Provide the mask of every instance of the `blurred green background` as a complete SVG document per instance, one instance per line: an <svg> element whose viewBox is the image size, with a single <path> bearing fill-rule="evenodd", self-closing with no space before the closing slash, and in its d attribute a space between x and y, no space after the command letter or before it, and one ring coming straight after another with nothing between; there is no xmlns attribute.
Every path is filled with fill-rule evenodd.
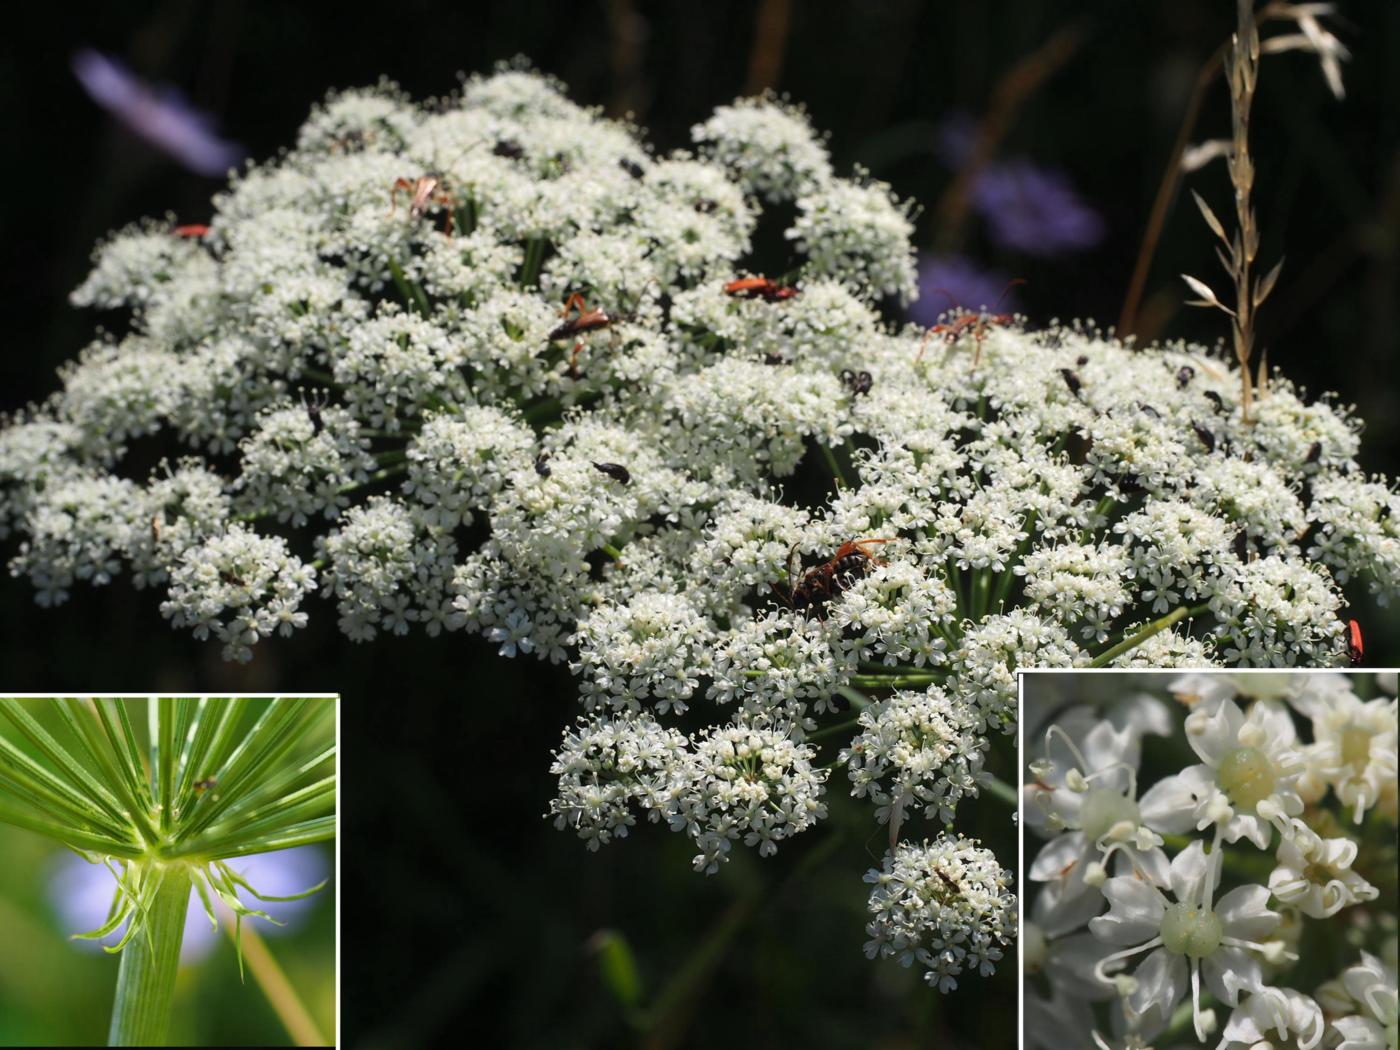
<svg viewBox="0 0 1400 1050"><path fill-rule="evenodd" d="M66 307L98 236L146 214L201 221L220 182L191 174L123 131L80 90L67 65L73 48L90 45L120 58L146 79L174 84L260 159L291 142L309 107L327 90L392 76L417 98L451 92L457 76L522 53L567 82L575 100L634 115L660 150L687 144L689 126L748 89L771 85L805 103L843 172L859 162L923 205L918 242L1027 281L1019 300L1034 325L1062 316L1117 320L1144 227L1198 70L1231 30L1231 0L1060 0L643 3L630 1L335 5L132 0L9 31L0 51L0 98L13 160L0 170L0 274L8 351L0 355L0 410L52 391L54 368L88 340L96 320ZM502 659L477 638L388 638L354 647L336 632L331 605L312 602L312 625L294 640L263 643L251 665L223 664L217 648L171 632L150 592L81 588L61 611L38 610L26 584L0 582L0 662L6 689L335 690L344 693L344 1030L349 1046L389 1046L451 1041L510 1047L1008 1047L1015 1031L1013 969L940 998L895 964L863 959L864 872L882 852L864 807L832 790L833 819L761 863L745 849L716 877L693 874L684 838L649 825L596 855L546 823L549 752L579 710L568 671ZM1310 57L1266 59L1255 117L1262 255L1289 257L1282 284L1259 322L1271 361L1315 391L1336 390L1368 423L1361 461L1368 470L1400 473L1396 292L1400 275L1400 4L1341 3L1348 99L1332 101ZM1074 47L1016 111L997 155L1061 170L1106 225L1095 248L1044 259L996 246L981 222L940 225L938 203L954 177L936 149L941 122L960 110L980 117L1018 62L1066 31ZM1210 272L1210 236L1189 204L1177 199L1152 267L1138 329L1144 337L1214 339L1223 333L1212 316L1183 309L1179 271ZM637 1037L588 947L600 930L619 930L633 947L646 1005L729 918L735 928L663 1031ZM1400 663L1400 620L1352 593L1373 664ZM988 798L970 805L958 826L1015 856L1006 809ZM1220 85L1206 97L1199 138L1229 127ZM844 832L824 860L794 878L791 870L836 827ZM1189 182L1224 208L1224 171L1194 175Z"/></svg>

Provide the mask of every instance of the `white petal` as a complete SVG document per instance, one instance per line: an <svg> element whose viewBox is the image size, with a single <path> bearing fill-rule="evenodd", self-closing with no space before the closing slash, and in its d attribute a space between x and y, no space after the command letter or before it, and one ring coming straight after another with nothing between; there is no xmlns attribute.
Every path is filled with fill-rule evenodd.
<svg viewBox="0 0 1400 1050"><path fill-rule="evenodd" d="M1161 893L1149 884L1133 876L1109 878L1101 889L1111 906L1109 914L1095 918L1089 923L1091 932L1105 942L1121 947L1126 947L1145 942L1158 935L1165 907Z"/></svg>
<svg viewBox="0 0 1400 1050"><path fill-rule="evenodd" d="M1199 903L1204 901L1206 880L1214 878L1214 859L1206 856L1203 843L1199 840L1194 840L1173 859L1170 866L1170 878L1172 890L1178 902Z"/></svg>
<svg viewBox="0 0 1400 1050"><path fill-rule="evenodd" d="M1043 882L1057 880L1069 874L1085 854L1086 842L1082 832L1073 832L1060 835L1051 840L1043 847L1033 863L1028 874L1030 880Z"/></svg>
<svg viewBox="0 0 1400 1050"><path fill-rule="evenodd" d="M1110 722L1102 721L1085 736L1081 747L1089 768L1084 772L1092 773L1126 762L1136 765L1135 734L1130 730L1118 731ZM1119 768L1108 774L1096 777L1092 784L1097 787L1112 787L1120 791L1126 791L1128 784L1127 769Z"/></svg>
<svg viewBox="0 0 1400 1050"><path fill-rule="evenodd" d="M1170 869L1167 854L1160 848L1155 847L1145 851L1136 851L1120 850L1115 857L1124 870L1120 874L1126 873L1134 867L1142 872L1155 884L1161 887L1168 887L1170 883Z"/></svg>
<svg viewBox="0 0 1400 1050"><path fill-rule="evenodd" d="M1240 990L1256 991L1262 987L1261 970L1259 962L1241 948L1223 947L1202 960L1202 971L1211 992L1218 998L1233 1006L1238 1004Z"/></svg>
<svg viewBox="0 0 1400 1050"><path fill-rule="evenodd" d="M1336 1018L1332 1023L1337 1032L1345 1038L1335 1050L1387 1050L1384 1030L1375 1021L1357 1016Z"/></svg>
<svg viewBox="0 0 1400 1050"><path fill-rule="evenodd" d="M1268 850L1272 834L1272 825L1256 816L1238 812L1224 825L1223 834L1226 842L1233 843L1242 837L1246 838L1261 850Z"/></svg>
<svg viewBox="0 0 1400 1050"><path fill-rule="evenodd" d="M1108 952L1106 946L1088 933L1078 933L1053 942L1046 966L1052 984L1080 997L1092 1000L1106 1000L1116 997L1114 985L1094 977L1094 967Z"/></svg>
<svg viewBox="0 0 1400 1050"><path fill-rule="evenodd" d="M1071 879L1064 882L1053 882L1045 884L1036 899L1034 910L1034 921L1040 926L1047 937L1053 938L1084 927L1087 922L1102 911L1105 902L1098 889L1089 887L1080 880Z"/></svg>
<svg viewBox="0 0 1400 1050"><path fill-rule="evenodd" d="M1135 1015L1143 1018L1150 1013L1156 1012L1156 1024L1148 1021L1139 1025L1148 1030L1165 1023L1186 990L1188 973L1185 957L1167 952L1164 948L1158 948L1149 955L1133 974L1139 985L1123 1004L1130 1019Z"/></svg>
<svg viewBox="0 0 1400 1050"><path fill-rule="evenodd" d="M1225 753L1238 747L1238 733L1245 720L1243 714L1233 700L1225 699L1212 710L1196 709L1186 720L1185 725L1188 740L1200 759L1214 769Z"/></svg>
<svg viewBox="0 0 1400 1050"><path fill-rule="evenodd" d="M1143 795L1139 804L1140 815L1143 823L1154 831L1166 834L1182 834L1195 830L1197 819L1195 815L1199 804L1217 790L1213 771L1206 765L1195 765L1158 782Z"/></svg>
<svg viewBox="0 0 1400 1050"><path fill-rule="evenodd" d="M1245 885L1232 890L1221 898L1215 908L1226 936L1257 942L1267 938L1278 925L1280 916L1266 907L1271 892L1266 887L1259 885Z"/></svg>

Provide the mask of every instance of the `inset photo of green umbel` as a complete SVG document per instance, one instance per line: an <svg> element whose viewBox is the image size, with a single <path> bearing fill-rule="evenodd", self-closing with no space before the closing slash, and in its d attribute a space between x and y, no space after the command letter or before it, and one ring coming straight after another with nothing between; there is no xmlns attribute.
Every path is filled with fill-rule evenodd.
<svg viewBox="0 0 1400 1050"><path fill-rule="evenodd" d="M334 894L338 707L335 696L0 696L0 886L0 1045L324 1045L335 1042L337 934Z"/></svg>
<svg viewBox="0 0 1400 1050"><path fill-rule="evenodd" d="M1022 676L1024 871L1022 945L1024 1050L1189 1048L1220 1050L1383 1050L1397 1046L1397 679L1394 673L1162 671L1156 672L1029 672Z"/></svg>

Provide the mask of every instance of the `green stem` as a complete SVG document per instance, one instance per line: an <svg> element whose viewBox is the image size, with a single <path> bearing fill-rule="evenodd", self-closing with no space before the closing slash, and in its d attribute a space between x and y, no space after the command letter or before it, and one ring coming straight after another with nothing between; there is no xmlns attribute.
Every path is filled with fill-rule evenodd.
<svg viewBox="0 0 1400 1050"><path fill-rule="evenodd" d="M957 608L963 615L971 619L971 611L966 592L963 586L961 571L957 568L954 558L950 556L947 560L946 565L948 580L957 602Z"/></svg>
<svg viewBox="0 0 1400 1050"><path fill-rule="evenodd" d="M854 710L859 711L863 710L872 704L868 696L847 685L838 687L837 693L842 696L850 702Z"/></svg>
<svg viewBox="0 0 1400 1050"><path fill-rule="evenodd" d="M1189 608L1181 606L1155 621L1133 635L1124 639L1092 660L1090 667L1097 668L1107 666L1112 660L1136 647L1157 634L1185 618L1201 615L1209 611L1209 606L1205 604Z"/></svg>
<svg viewBox="0 0 1400 1050"><path fill-rule="evenodd" d="M604 554L619 564L622 564L622 555L620 550L616 547L610 544L605 543L600 548Z"/></svg>
<svg viewBox="0 0 1400 1050"><path fill-rule="evenodd" d="M863 661L858 664L858 671L865 674L884 675L902 675L932 673L925 667L910 665L889 665L873 662Z"/></svg>
<svg viewBox="0 0 1400 1050"><path fill-rule="evenodd" d="M850 677L850 683L861 688L896 689L911 686L923 686L934 684L944 676L933 674L889 675L879 674L858 674Z"/></svg>
<svg viewBox="0 0 1400 1050"><path fill-rule="evenodd" d="M540 237L532 237L526 241L525 254L520 277L521 286L525 288L531 288L536 285L544 256L546 241Z"/></svg>
<svg viewBox="0 0 1400 1050"><path fill-rule="evenodd" d="M852 719L845 722L820 729L808 734L807 741L813 741L824 739L844 733L859 726L859 719Z"/></svg>
<svg viewBox="0 0 1400 1050"><path fill-rule="evenodd" d="M1036 511L1032 510L1027 515L1023 523L1026 534L1020 543L1014 556L1000 575L990 603L990 611L999 611L1007 597L1016 577L1015 568L1021 564L1034 536L1034 528L1037 517Z"/></svg>
<svg viewBox="0 0 1400 1050"><path fill-rule="evenodd" d="M399 292L409 309L417 309L420 314L425 317L430 316L431 310L424 293L418 285L407 280L402 269L395 260L390 259L388 263L392 278Z"/></svg>
<svg viewBox="0 0 1400 1050"><path fill-rule="evenodd" d="M833 476L837 489L849 489L849 484L832 449L824 444L818 443L819 447L827 465Z"/></svg>
<svg viewBox="0 0 1400 1050"><path fill-rule="evenodd" d="M992 571L989 566L975 571L975 575L972 590L973 620L980 621L986 617L990 594Z"/></svg>
<svg viewBox="0 0 1400 1050"><path fill-rule="evenodd" d="M222 925L231 940L235 940L255 980L262 989L270 1005L298 1046L324 1046L328 1044L306 1007L251 922L244 924L239 943L233 923L225 922Z"/></svg>
<svg viewBox="0 0 1400 1050"><path fill-rule="evenodd" d="M402 463L395 466L388 466L371 474L364 482L354 483L341 487L337 492L342 495L350 495L367 488L379 482L407 473L407 463Z"/></svg>
<svg viewBox="0 0 1400 1050"><path fill-rule="evenodd" d="M983 773L978 778L979 788L985 793L1009 805L1014 809L1019 807L1020 800L1019 795L1015 788L991 774Z"/></svg>
<svg viewBox="0 0 1400 1050"><path fill-rule="evenodd" d="M160 882L145 914L145 928L137 932L123 949L109 1034L109 1046L152 1046L165 1044L177 970L191 887L189 868L182 863L153 866L140 874L145 878L159 878Z"/></svg>

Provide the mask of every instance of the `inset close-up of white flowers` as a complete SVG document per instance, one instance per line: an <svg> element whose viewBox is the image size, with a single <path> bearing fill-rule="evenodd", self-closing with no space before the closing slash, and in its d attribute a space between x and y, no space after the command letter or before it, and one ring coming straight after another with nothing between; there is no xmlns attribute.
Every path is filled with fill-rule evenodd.
<svg viewBox="0 0 1400 1050"><path fill-rule="evenodd" d="M1394 1046L1396 1038L1397 858L1397 710L1395 674L1201 672L1025 676L1026 776L1023 791L1028 883L1023 952L1026 1047L1168 1047L1204 1043L1231 1050L1264 1046L1358 1050Z"/></svg>

